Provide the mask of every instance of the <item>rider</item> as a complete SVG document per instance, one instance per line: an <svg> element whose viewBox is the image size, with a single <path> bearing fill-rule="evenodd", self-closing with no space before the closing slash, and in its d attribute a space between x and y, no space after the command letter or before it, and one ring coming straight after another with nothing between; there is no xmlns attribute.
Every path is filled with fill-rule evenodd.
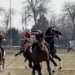
<svg viewBox="0 0 75 75"><path fill-rule="evenodd" d="M53 55L56 50L55 49L54 41L55 33L53 32L58 32L61 36L61 33L60 32L55 30L53 27L49 27L46 32L46 34L45 32L46 38L45 39L50 46L49 46L51 51L50 51L52 55ZM56 37L58 37L57 34Z"/></svg>
<svg viewBox="0 0 75 75"><path fill-rule="evenodd" d="M33 50L34 48L38 43L39 42L45 39L43 39L44 37L43 32L40 30L35 31L38 33L35 35L36 40L37 41L33 42L32 47Z"/></svg>
<svg viewBox="0 0 75 75"><path fill-rule="evenodd" d="M60 62L61 63L62 63L60 58L56 55L56 51L54 43L55 32L59 34L60 36L61 34L62 33L56 30L52 27L49 27L46 32L45 34L46 38L45 39L49 45L50 50L49 50L52 57L53 57L57 58ZM53 62L56 67L58 65L54 63L56 62L51 61ZM56 37L59 37L57 34Z"/></svg>
<svg viewBox="0 0 75 75"><path fill-rule="evenodd" d="M22 44L21 45L22 48L25 48L27 45L27 43L32 43L37 40L35 40L35 35L38 34L36 31L31 32L27 31L29 32L25 32L24 37L25 38Z"/></svg>
<svg viewBox="0 0 75 75"><path fill-rule="evenodd" d="M2 46L2 41L6 41L6 40L2 34L1 30L0 33L0 47L2 51L4 57L4 50Z"/></svg>
<svg viewBox="0 0 75 75"><path fill-rule="evenodd" d="M22 44L21 45L21 51L25 48L26 50L29 46L30 45L32 44L32 49L33 47L33 43L36 41L35 36L36 35L39 33L36 31L28 32L30 31L24 33L24 38L25 38ZM29 61L29 67L32 67L32 62Z"/></svg>

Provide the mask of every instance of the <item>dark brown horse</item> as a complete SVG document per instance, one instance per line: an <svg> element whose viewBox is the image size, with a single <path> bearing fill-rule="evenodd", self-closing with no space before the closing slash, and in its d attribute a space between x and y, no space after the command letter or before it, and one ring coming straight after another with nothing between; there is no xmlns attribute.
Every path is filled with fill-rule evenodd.
<svg viewBox="0 0 75 75"><path fill-rule="evenodd" d="M5 61L4 56L1 49L0 50L0 71L3 71L4 69L4 65Z"/></svg>
<svg viewBox="0 0 75 75"><path fill-rule="evenodd" d="M45 44L45 40L44 39L41 41L37 42L35 47L33 48L35 49L32 49L33 58L34 64L33 75L35 75L35 71L37 68L39 75L43 75L41 73L41 69L40 62L41 62L45 61L47 65L47 68L49 75L53 75L51 73L51 69L49 65L49 57L50 59L49 51L46 45Z"/></svg>
<svg viewBox="0 0 75 75"><path fill-rule="evenodd" d="M35 70L39 71L38 72L38 75L42 75L41 70L41 68L40 63L44 61L47 63L47 68L49 75L53 75L51 73L51 69L49 65L51 63L49 62L50 56L49 51L45 44L45 41L43 40L34 44L36 44L37 45L33 48L35 49L32 49L32 46L29 46L26 50L22 50L22 51L16 54L16 56L22 52L23 52L23 56L27 59L28 59L30 64L34 63L33 64L32 66L31 66L33 70L32 73L32 75L35 75Z"/></svg>

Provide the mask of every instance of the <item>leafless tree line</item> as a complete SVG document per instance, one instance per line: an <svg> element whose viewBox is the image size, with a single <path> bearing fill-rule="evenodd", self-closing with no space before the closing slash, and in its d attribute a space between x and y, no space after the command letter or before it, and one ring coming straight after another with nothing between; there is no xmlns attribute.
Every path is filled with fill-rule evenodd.
<svg viewBox="0 0 75 75"><path fill-rule="evenodd" d="M33 20L34 24L32 24L36 27L38 24L38 28L40 26L38 22L39 21L40 22L44 20L40 20L40 18L45 16L45 18L47 19L44 19L48 21L45 21L49 23L47 23L43 22L41 26L41 27L43 31L43 27L46 26L43 24L47 24L47 26L46 27L50 25L50 26L54 26L54 27L62 32L62 38L61 39L67 42L70 40L75 40L75 3L70 3L66 2L64 5L63 10L63 14L57 18L55 14L53 15L47 15L47 13L53 13L48 11L49 8L47 8L47 4L49 3L49 0L25 0L23 3L22 1L23 7L22 11L20 15L21 15L22 21L21 20L22 23L23 31L25 31L27 27L27 22L28 24L29 20ZM4 8L0 8L0 13L4 13L4 20L2 21L5 25L5 31L7 31L9 27L10 18L9 20L10 14L8 10L7 12ZM12 10L11 8L12 12L11 14L14 19L14 17L15 13L13 9ZM50 18L47 18L47 16L50 16ZM44 16L42 16L43 14ZM34 28L33 26L32 28Z"/></svg>

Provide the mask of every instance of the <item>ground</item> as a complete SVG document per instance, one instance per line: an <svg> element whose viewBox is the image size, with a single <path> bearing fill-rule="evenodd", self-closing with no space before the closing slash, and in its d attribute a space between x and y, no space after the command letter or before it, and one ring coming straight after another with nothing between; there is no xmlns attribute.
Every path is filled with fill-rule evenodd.
<svg viewBox="0 0 75 75"><path fill-rule="evenodd" d="M6 61L5 64L5 68L4 72L0 72L0 75L31 75L32 70L27 67L24 67L28 65L28 62L24 63L24 59L22 55L16 57L15 58L14 53L9 53L11 52L7 53L5 57ZM63 67L61 71L57 71L54 75L75 75L75 53L58 53L58 54L61 58L63 63ZM42 66L42 71L43 75L48 75L47 73L46 66L46 65L43 61ZM51 66L53 69L53 65L51 62ZM57 62L58 62L58 61L57 60Z"/></svg>

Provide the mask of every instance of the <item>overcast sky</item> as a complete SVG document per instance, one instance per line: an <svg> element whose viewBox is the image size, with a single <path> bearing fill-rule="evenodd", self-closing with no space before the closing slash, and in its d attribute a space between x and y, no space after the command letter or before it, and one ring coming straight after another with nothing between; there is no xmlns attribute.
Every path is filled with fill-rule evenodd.
<svg viewBox="0 0 75 75"><path fill-rule="evenodd" d="M20 12L22 11L22 6L23 8L22 3L22 1L25 1L23 0L11 0L11 6L14 10L16 14L14 17L12 27L16 27L18 29L22 29L21 18ZM66 1L64 0L52 0L50 6L54 12L56 14L60 14L61 11L64 3ZM4 7L7 11L8 10L10 5L9 4L9 0L0 0L0 7ZM29 23L28 28L31 28L32 26L32 24L30 24ZM65 0L69 2L70 1L75 1L73 0ZM1 23L0 25L1 27Z"/></svg>

